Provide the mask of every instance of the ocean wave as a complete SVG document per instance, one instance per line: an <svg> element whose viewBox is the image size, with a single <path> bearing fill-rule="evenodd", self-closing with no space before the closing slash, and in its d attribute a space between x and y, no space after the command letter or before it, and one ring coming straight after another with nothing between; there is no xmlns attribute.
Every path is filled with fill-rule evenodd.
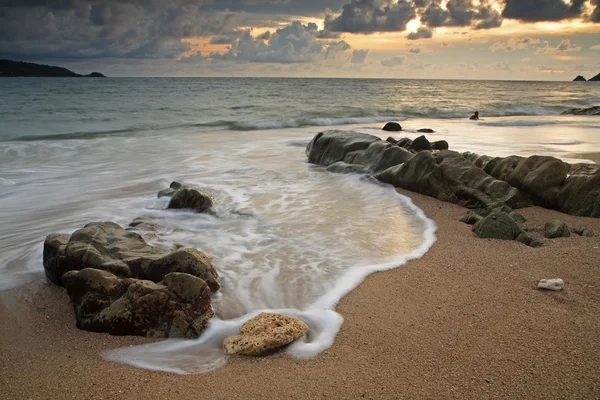
<svg viewBox="0 0 600 400"><path fill-rule="evenodd" d="M274 120L250 121L231 121L221 120L205 123L194 124L195 127L223 127L229 130L238 131L268 130L273 129L295 128L313 126L331 126L340 125L365 124L392 121L401 121L406 119L406 117L398 116L373 116L371 117L335 117L329 118L325 117L319 118L304 118L296 119Z"/></svg>
<svg viewBox="0 0 600 400"><path fill-rule="evenodd" d="M485 122L480 122L479 124L484 126L497 127L517 127L522 126L526 127L545 126L554 125L558 123L554 121L527 120L513 120L511 121Z"/></svg>

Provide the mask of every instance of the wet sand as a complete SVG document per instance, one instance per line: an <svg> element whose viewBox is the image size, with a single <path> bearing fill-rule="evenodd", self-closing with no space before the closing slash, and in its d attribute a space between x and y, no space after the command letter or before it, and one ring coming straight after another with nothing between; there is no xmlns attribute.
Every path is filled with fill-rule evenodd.
<svg viewBox="0 0 600 400"><path fill-rule="evenodd" d="M283 398L378 399L452 398L467 399L498 398L565 398L594 399L600 396L600 219L575 217L534 207L519 211L530 220L524 225L535 229L534 234L540 235L546 220L559 217L573 227L593 229L597 236L549 240L547 247L535 249L513 242L476 239L467 225L457 222L466 209L402 190L438 224L438 241L424 257L396 270L374 274L340 302L337 309L346 319L333 346L313 360L296 361L283 354L257 359L232 357L224 367L204 375L180 376L142 370L102 361L101 350L150 341L134 337L115 337L76 330L71 306L63 289L42 284L34 294L29 288L0 294L0 397L8 399L167 399L279 399ZM538 279L559 277L565 279L566 287L563 292L545 292L535 289Z"/></svg>

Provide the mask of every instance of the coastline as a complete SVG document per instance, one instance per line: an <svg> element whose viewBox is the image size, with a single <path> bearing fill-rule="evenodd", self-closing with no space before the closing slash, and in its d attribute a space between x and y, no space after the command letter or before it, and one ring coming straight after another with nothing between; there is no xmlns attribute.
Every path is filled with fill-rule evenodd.
<svg viewBox="0 0 600 400"><path fill-rule="evenodd" d="M143 370L104 361L100 355L103 350L153 341L137 337L118 337L81 331L76 328L73 313L64 289L41 283L35 293L27 288L0 293L0 383L8 399L41 398L157 398L198 399L209 394L214 399L247 398L404 398L595 398L600 395L600 350L597 345L600 328L600 277L596 271L600 261L600 219L577 217L535 207L519 210L529 221L525 224L539 235L546 221L557 217L573 227L593 229L597 236L549 240L549 246L534 250L517 242L477 239L468 226L457 220L467 212L464 208L405 190L397 190L413 200L438 226L437 241L423 257L395 270L373 274L340 302L337 308L345 321L332 347L310 361L297 361L284 354L258 359L230 358L225 366L206 374L181 376ZM534 288L540 278L559 278L565 279L566 287L563 292L543 292Z"/></svg>

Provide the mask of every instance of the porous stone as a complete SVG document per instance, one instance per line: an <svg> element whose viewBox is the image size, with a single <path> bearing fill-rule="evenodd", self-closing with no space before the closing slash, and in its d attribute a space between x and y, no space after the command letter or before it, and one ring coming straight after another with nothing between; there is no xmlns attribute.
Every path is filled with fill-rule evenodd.
<svg viewBox="0 0 600 400"><path fill-rule="evenodd" d="M556 279L541 279L538 284L537 287L540 289L546 290L559 291L563 289L564 287L564 282L562 279L558 278Z"/></svg>
<svg viewBox="0 0 600 400"><path fill-rule="evenodd" d="M268 313L262 313L243 324L240 330L240 335L232 336L226 338L223 344L223 348L226 354L235 355L262 356L287 345L305 335L309 328L305 323L298 319L285 316L280 314Z"/></svg>
<svg viewBox="0 0 600 400"><path fill-rule="evenodd" d="M567 224L557 219L555 219L546 223L544 233L546 238L551 238L570 237L570 230Z"/></svg>

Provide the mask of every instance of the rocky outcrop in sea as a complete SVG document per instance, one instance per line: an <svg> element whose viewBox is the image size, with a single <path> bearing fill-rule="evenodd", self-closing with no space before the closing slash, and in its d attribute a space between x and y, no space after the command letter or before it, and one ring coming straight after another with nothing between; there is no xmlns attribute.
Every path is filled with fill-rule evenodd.
<svg viewBox="0 0 600 400"><path fill-rule="evenodd" d="M325 131L316 135L308 145L306 151L310 163L326 166L331 171L366 171L379 181L471 208L497 209L506 206L513 209L536 205L580 216L600 217L600 172L597 165L585 164L568 164L556 158L541 156L523 157L515 156L496 158L447 150L447 143L439 147L445 150L434 150L437 146L431 144L423 135L413 141L407 138L384 141L372 135L350 131Z"/></svg>

